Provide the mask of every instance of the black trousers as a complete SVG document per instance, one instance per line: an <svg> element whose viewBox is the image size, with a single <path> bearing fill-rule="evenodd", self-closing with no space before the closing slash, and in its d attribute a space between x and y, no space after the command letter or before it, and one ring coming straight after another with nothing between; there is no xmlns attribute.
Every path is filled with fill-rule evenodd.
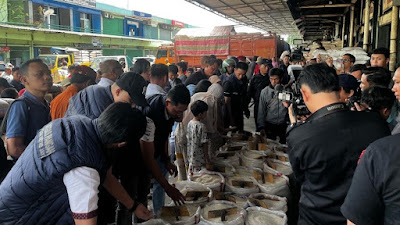
<svg viewBox="0 0 400 225"><path fill-rule="evenodd" d="M286 142L286 133L287 125L286 123L282 124L274 124L267 122L265 124L265 130L267 138L274 140L276 140L276 139L278 136L280 140L279 142L283 144L287 143Z"/></svg>

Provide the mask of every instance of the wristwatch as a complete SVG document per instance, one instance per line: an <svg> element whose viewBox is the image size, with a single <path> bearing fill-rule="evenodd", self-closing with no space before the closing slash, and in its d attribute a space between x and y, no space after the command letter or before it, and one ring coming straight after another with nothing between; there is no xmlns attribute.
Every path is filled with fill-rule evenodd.
<svg viewBox="0 0 400 225"><path fill-rule="evenodd" d="M136 200L135 199L133 206L129 209L127 210L131 213L133 213L139 205L139 202Z"/></svg>

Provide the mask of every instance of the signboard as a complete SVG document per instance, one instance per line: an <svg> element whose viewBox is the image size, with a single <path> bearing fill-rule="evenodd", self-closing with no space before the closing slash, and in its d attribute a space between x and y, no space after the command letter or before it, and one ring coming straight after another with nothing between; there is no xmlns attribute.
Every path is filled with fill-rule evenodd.
<svg viewBox="0 0 400 225"><path fill-rule="evenodd" d="M393 3L393 0L384 0L383 3L383 11L385 11L391 8Z"/></svg>
<svg viewBox="0 0 400 225"><path fill-rule="evenodd" d="M57 1L66 3L70 4L84 6L82 7L96 8L96 0L55 0Z"/></svg>
<svg viewBox="0 0 400 225"><path fill-rule="evenodd" d="M152 15L150 14L145 13L137 11L133 11L133 16L142 18L143 19L151 19L152 17Z"/></svg>
<svg viewBox="0 0 400 225"><path fill-rule="evenodd" d="M102 43L101 38L95 37L92 38L92 43L93 47L102 47Z"/></svg>
<svg viewBox="0 0 400 225"><path fill-rule="evenodd" d="M130 25L134 25L138 26L138 23L134 21L130 20L126 20L127 24Z"/></svg>
<svg viewBox="0 0 400 225"><path fill-rule="evenodd" d="M0 52L10 52L10 48L8 47L1 47L0 50Z"/></svg>
<svg viewBox="0 0 400 225"><path fill-rule="evenodd" d="M186 25L182 22L177 21L173 20L172 21L172 25L178 27L184 28L185 26Z"/></svg>

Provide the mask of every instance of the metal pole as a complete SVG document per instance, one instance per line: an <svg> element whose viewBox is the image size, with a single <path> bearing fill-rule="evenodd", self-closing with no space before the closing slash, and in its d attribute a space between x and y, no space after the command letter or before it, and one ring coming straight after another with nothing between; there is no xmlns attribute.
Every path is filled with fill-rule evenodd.
<svg viewBox="0 0 400 225"><path fill-rule="evenodd" d="M352 47L353 47L353 41L354 37L353 39L354 33L354 6L351 6L350 15L350 29L349 40L348 38L349 42L349 46Z"/></svg>
<svg viewBox="0 0 400 225"><path fill-rule="evenodd" d="M365 7L364 24L364 32L363 45L363 49L366 51L368 51L369 39L369 24L370 20L369 16L370 12L370 0L366 0L365 3Z"/></svg>
<svg viewBox="0 0 400 225"><path fill-rule="evenodd" d="M398 21L399 15L399 10L398 6L393 6L392 9L392 18L391 25L390 44L390 58L389 69L394 72L396 64L397 59L396 61L397 40Z"/></svg>
<svg viewBox="0 0 400 225"><path fill-rule="evenodd" d="M346 47L344 46L345 38L345 34L346 20L346 15L343 16L342 31L342 48Z"/></svg>
<svg viewBox="0 0 400 225"><path fill-rule="evenodd" d="M336 23L335 26L335 39L338 40L339 38L339 23Z"/></svg>

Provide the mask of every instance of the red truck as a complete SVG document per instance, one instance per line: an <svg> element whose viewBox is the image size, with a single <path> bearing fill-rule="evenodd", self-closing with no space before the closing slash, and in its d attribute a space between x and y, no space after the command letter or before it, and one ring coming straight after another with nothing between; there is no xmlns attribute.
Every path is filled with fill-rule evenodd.
<svg viewBox="0 0 400 225"><path fill-rule="evenodd" d="M174 45L163 46L159 47L156 57L155 63L175 63L181 61L188 62L188 66L200 66L200 60L203 55L215 55L216 57L224 60L229 56L238 56L242 55L247 57L260 56L264 58L271 58L279 55L283 52L286 42L280 39L280 37L273 34L271 35L266 35L259 33L236 33L233 26L218 26L220 27L208 28L184 28L177 33L174 40Z"/></svg>

